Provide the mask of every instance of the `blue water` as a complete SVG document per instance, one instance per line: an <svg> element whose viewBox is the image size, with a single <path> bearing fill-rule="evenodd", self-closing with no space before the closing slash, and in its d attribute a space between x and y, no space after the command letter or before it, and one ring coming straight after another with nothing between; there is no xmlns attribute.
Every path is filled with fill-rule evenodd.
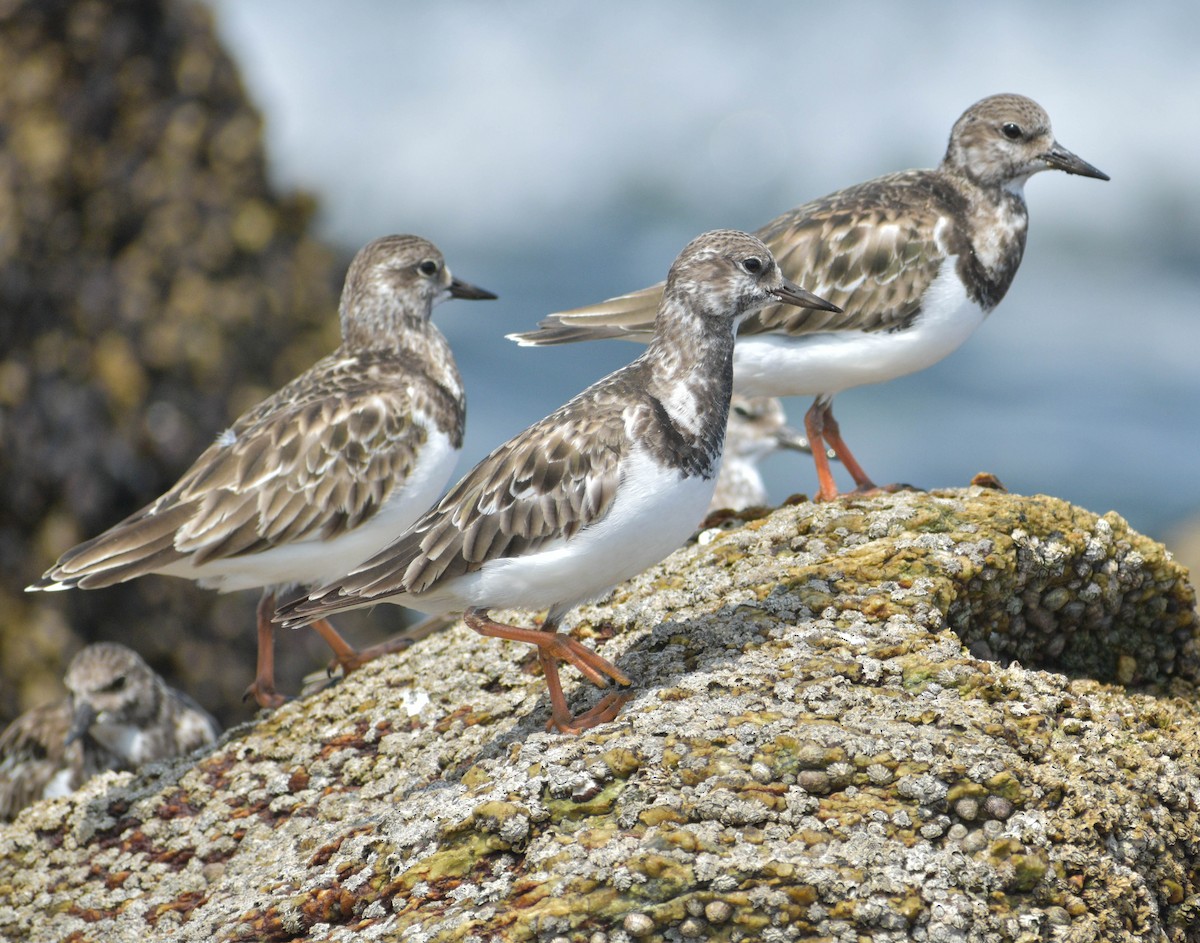
<svg viewBox="0 0 1200 943"><path fill-rule="evenodd" d="M937 2L823 4L678 0L653 4L576 2L419 4L366 0L218 0L217 22L264 117L274 180L314 192L321 200L320 233L348 251L385 232L411 231L436 240L456 274L502 295L489 305L446 304L435 316L453 343L471 397L466 464L637 352L617 342L544 350L519 349L502 338L552 312L656 282L691 236L718 225L752 229L791 206L862 178L939 161L951 123L972 101L1000 90L1027 93L1048 109L1059 141L1113 176L1110 183L1046 173L1030 181L1031 232L1025 261L1006 300L966 347L930 370L883 386L849 391L836 400L843 433L874 478L933 487L965 484L976 471L991 470L1015 492L1057 494L1099 512L1114 509L1156 537L1200 510L1200 180L1200 5L1064 3L952 4ZM811 464L782 455L768 463L774 497L815 489ZM788 411L798 424L808 403L791 400Z"/></svg>

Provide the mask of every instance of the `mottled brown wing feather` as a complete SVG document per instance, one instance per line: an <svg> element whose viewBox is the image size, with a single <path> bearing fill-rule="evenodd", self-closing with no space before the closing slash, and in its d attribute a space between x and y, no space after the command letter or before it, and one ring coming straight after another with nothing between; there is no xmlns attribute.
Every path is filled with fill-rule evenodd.
<svg viewBox="0 0 1200 943"><path fill-rule="evenodd" d="M794 336L840 330L885 331L907 324L920 310L921 298L938 274L946 256L945 243L936 238L938 220L949 218L930 192L911 185L916 176L910 173L881 178L788 212L767 224L758 233L772 250L786 276L844 309L838 313L776 305L762 310L742 324L740 334L775 332Z"/></svg>
<svg viewBox="0 0 1200 943"><path fill-rule="evenodd" d="M949 236L934 238L940 219L947 228L950 220L945 191L933 185L930 171L909 171L878 178L795 208L771 221L756 233L773 251L783 273L802 287L843 308L839 313L781 305L767 307L741 324L739 334L774 332L796 336L841 330L884 331L908 324L919 311L921 296L937 276L945 257ZM664 283L593 305L548 316L535 331L517 337L541 345L589 339L620 338L648 341Z"/></svg>
<svg viewBox="0 0 1200 943"><path fill-rule="evenodd" d="M300 614L337 606L338 601L351 597L361 601L408 592L422 592L438 581L478 570L485 562L530 552L558 538L569 538L607 513L615 495L625 440L624 421L618 403L601 403L566 421L559 411L495 450L452 488L441 501L415 524L405 537L367 561L319 599L296 608Z"/></svg>
<svg viewBox="0 0 1200 943"><path fill-rule="evenodd" d="M245 415L203 453L172 489L148 506L102 534L68 551L36 587L62 583L86 587L105 586L154 571L189 556L196 563L254 553L297 540L334 538L370 518L413 470L417 453L428 437L427 428L411 419L424 394L403 383L383 384L375 374L368 390L359 389L343 369L319 383L295 381Z"/></svg>
<svg viewBox="0 0 1200 943"><path fill-rule="evenodd" d="M375 513L397 482L405 481L427 436L426 428L413 420L407 391L377 392L369 397L326 397L271 416L249 429L230 446L214 445L202 458L196 483L186 475L175 491L177 501L195 506L195 512L176 534L176 548L192 555L195 562L262 551L276 545L308 539L329 539L341 535Z"/></svg>

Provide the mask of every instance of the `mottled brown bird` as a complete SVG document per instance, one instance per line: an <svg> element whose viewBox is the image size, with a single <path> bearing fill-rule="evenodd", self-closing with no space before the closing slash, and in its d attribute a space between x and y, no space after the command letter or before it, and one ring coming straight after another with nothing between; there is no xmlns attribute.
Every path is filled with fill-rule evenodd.
<svg viewBox="0 0 1200 943"><path fill-rule="evenodd" d="M551 725L564 732L576 732L615 717L626 695L610 694L581 716L572 716L560 685L558 663L567 661L598 686L631 683L623 672L592 650L556 630L565 612L665 557L685 541L703 517L713 491L723 449L731 387L734 331L738 322L767 303L830 307L784 278L765 244L744 233L717 230L693 239L671 266L649 347L637 360L594 384L558 410L495 449L394 543L344 576L278 611L287 625L298 625L336 611L387 601L434 614L463 609L467 624L480 634L537 645L551 704ZM487 613L494 607L550 610L541 631L497 623Z"/></svg>
<svg viewBox="0 0 1200 943"><path fill-rule="evenodd" d="M135 651L116 643L96 643L81 650L70 663L64 681L70 695L62 701L32 709L14 720L0 735L0 820L12 819L23 807L39 800L68 794L97 773L109 770L133 770L144 763L182 755L214 742L221 733L216 721L186 695L167 685Z"/></svg>
<svg viewBox="0 0 1200 943"><path fill-rule="evenodd" d="M844 189L789 211L756 232L775 254L785 275L841 307L839 313L815 312L771 305L742 323L735 352L734 390L748 396L816 396L804 420L819 479L818 499L831 500L839 494L824 446L830 445L863 493L876 487L843 441L831 409L834 394L859 385L879 383L929 367L962 345L1006 294L1024 254L1028 217L1023 188L1031 175L1050 169L1106 180L1107 176L1056 142L1047 113L1035 102L1017 94L987 97L968 108L953 126L945 156L937 169L899 172ZM510 336L521 345L537 346L603 338L649 339L662 283L594 305L548 316L535 331Z"/></svg>
<svg viewBox="0 0 1200 943"><path fill-rule="evenodd" d="M434 306L447 298L490 299L495 295L454 278L436 246L421 237L403 235L378 238L359 251L349 268L340 303L342 346L235 421L165 495L110 529L66 552L30 590L93 589L153 573L184 577L223 591L265 588L258 609L258 670L247 692L266 708L286 700L275 690L272 614L278 591L322 584L339 575L348 564L366 559L407 528L441 493L462 447L466 396L447 340L429 320ZM347 672L380 652L356 652L326 620L314 624Z"/></svg>

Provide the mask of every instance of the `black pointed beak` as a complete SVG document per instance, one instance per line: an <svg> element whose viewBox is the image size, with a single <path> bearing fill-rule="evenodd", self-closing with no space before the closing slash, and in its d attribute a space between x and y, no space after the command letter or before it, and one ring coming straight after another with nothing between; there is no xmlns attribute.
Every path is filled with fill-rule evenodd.
<svg viewBox="0 0 1200 943"><path fill-rule="evenodd" d="M1051 168L1058 169L1071 174L1085 176L1107 181L1110 177L1055 141L1050 150L1041 156Z"/></svg>
<svg viewBox="0 0 1200 943"><path fill-rule="evenodd" d="M497 295L491 292L462 281L456 277L452 277L448 290L452 297L473 300L490 300L497 299Z"/></svg>
<svg viewBox="0 0 1200 943"><path fill-rule="evenodd" d="M68 746L87 734L97 716L97 710L90 704L85 702L77 705L74 711L71 728L68 732L64 743Z"/></svg>
<svg viewBox="0 0 1200 943"><path fill-rule="evenodd" d="M802 288L784 277L782 285L769 292L781 302L794 305L799 307L810 308L835 312L842 312L841 308Z"/></svg>

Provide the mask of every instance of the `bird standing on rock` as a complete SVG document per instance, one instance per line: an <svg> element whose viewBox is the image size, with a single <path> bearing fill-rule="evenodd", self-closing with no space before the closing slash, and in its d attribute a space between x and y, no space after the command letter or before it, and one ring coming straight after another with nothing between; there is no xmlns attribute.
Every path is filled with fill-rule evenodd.
<svg viewBox="0 0 1200 943"><path fill-rule="evenodd" d="M361 249L349 267L340 303L342 346L234 422L167 493L107 531L67 551L29 591L106 587L152 573L179 576L225 591L264 587L258 608L258 668L248 692L263 707L276 707L286 699L275 690L272 614L278 590L319 585L337 576L349 560L363 560L383 547L433 503L449 478L462 445L465 421L465 393L449 345L430 319L433 306L449 298L490 299L496 295L453 278L437 246L415 235L378 238ZM381 651L356 652L326 620L313 623L348 672Z"/></svg>
<svg viewBox="0 0 1200 943"><path fill-rule="evenodd" d="M840 313L821 314L773 305L742 322L735 351L733 388L746 396L816 396L804 420L819 480L818 500L831 500L839 495L824 447L828 442L853 478L860 494L877 488L845 444L831 410L834 394L856 386L883 382L933 365L963 344L1007 293L1023 256L1028 219L1023 186L1032 175L1049 169L1108 181L1109 177L1056 142L1047 114L1034 100L1006 93L986 98L969 107L954 124L945 156L936 170L905 170L853 186L798 207L773 220L755 233L772 249L785 275L840 306ZM539 346L602 338L649 340L662 283L597 304L548 316L536 330L509 336L524 346Z"/></svg>
<svg viewBox="0 0 1200 943"><path fill-rule="evenodd" d="M41 799L67 795L94 775L107 770L132 770L145 763L182 755L214 742L221 733L216 721L188 696L166 684L135 651L116 643L96 643L83 648L70 662L64 679L69 695L66 699L27 711L11 723L0 736L0 821L10 819L23 807Z"/></svg>
<svg viewBox="0 0 1200 943"><path fill-rule="evenodd" d="M483 635L535 644L550 696L552 727L565 732L578 732L615 717L628 695L613 692L578 717L570 712L559 679L558 662L569 662L597 686L631 684L624 672L587 647L556 630L567 611L664 558L684 542L703 517L714 489L722 454L732 382L734 332L738 323L766 304L780 303L827 309L833 307L784 278L764 243L744 233L720 230L695 238L671 265L648 349L636 360L599 381L560 408L494 450L395 542L333 583L279 609L278 617L291 627L345 609L388 601L433 614L462 608L467 625ZM541 630L496 623L487 612L498 608L549 609Z"/></svg>

